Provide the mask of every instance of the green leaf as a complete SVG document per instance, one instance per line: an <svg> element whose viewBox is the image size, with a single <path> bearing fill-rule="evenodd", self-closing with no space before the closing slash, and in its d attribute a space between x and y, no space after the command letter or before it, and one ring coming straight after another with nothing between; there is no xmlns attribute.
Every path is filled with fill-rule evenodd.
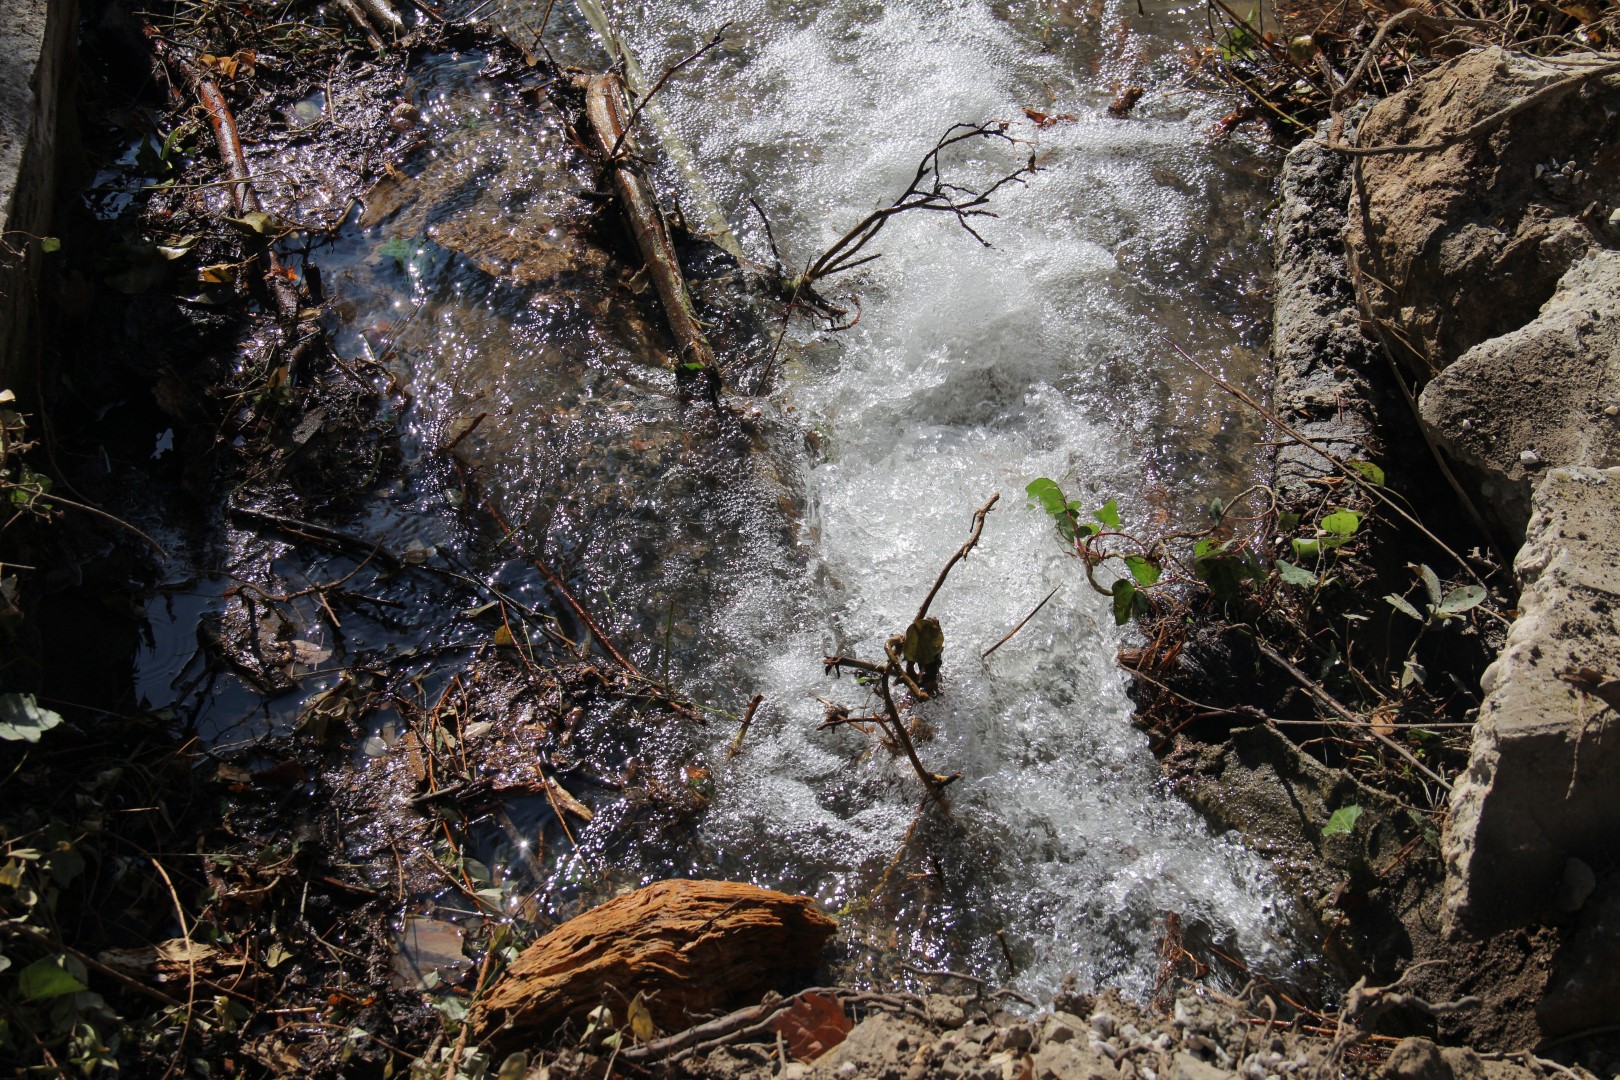
<svg viewBox="0 0 1620 1080"><path fill-rule="evenodd" d="M1385 601L1401 612L1420 622L1427 622L1425 618L1415 607L1402 597L1396 594L1389 594L1384 597Z"/></svg>
<svg viewBox="0 0 1620 1080"><path fill-rule="evenodd" d="M1302 560L1308 559L1313 560L1320 559L1324 549L1320 541L1315 539L1294 538L1290 543L1296 557Z"/></svg>
<svg viewBox="0 0 1620 1080"><path fill-rule="evenodd" d="M1417 568L1427 594L1430 607L1439 607L1442 598L1441 584L1435 572L1426 564L1421 564Z"/></svg>
<svg viewBox="0 0 1620 1080"><path fill-rule="evenodd" d="M1115 531L1119 530L1121 523L1118 511L1117 500L1110 498L1091 515L1109 529Z"/></svg>
<svg viewBox="0 0 1620 1080"><path fill-rule="evenodd" d="M1350 805L1335 811L1330 817L1322 832L1324 838L1339 835L1349 835L1353 830L1363 811L1359 805Z"/></svg>
<svg viewBox="0 0 1620 1080"><path fill-rule="evenodd" d="M1112 587L1113 601L1112 605L1114 617L1117 625L1126 625L1130 620L1137 595L1136 586L1128 579L1119 579L1114 582Z"/></svg>
<svg viewBox="0 0 1620 1080"><path fill-rule="evenodd" d="M1279 515L1277 521L1277 529L1279 533L1287 533L1298 527L1302 516L1297 512L1287 512Z"/></svg>
<svg viewBox="0 0 1620 1080"><path fill-rule="evenodd" d="M40 1001L88 990L87 985L66 968L71 959L62 953L36 961L18 974L18 987L24 998L31 1001Z"/></svg>
<svg viewBox="0 0 1620 1080"><path fill-rule="evenodd" d="M1478 585L1468 585L1454 589L1447 593L1436 609L1439 614L1447 617L1459 615L1481 604L1487 597L1486 589Z"/></svg>
<svg viewBox="0 0 1620 1080"><path fill-rule="evenodd" d="M1207 507L1210 518L1214 521L1218 522L1222 519L1227 508L1226 502L1219 497L1211 498L1211 500Z"/></svg>
<svg viewBox="0 0 1620 1080"><path fill-rule="evenodd" d="M1280 578L1284 583L1292 586L1309 588L1317 585L1319 580L1315 573L1282 559L1276 559L1276 565Z"/></svg>
<svg viewBox="0 0 1620 1080"><path fill-rule="evenodd" d="M1058 521L1060 526L1072 517L1069 506L1059 485L1048 478L1042 477L1032 481L1026 487L1026 493L1040 504L1044 511Z"/></svg>
<svg viewBox="0 0 1620 1080"><path fill-rule="evenodd" d="M1132 555L1124 558L1125 563L1136 583L1143 587L1150 587L1157 583L1162 573L1162 569L1159 564L1143 556Z"/></svg>
<svg viewBox="0 0 1620 1080"><path fill-rule="evenodd" d="M17 693L0 694L0 740L37 743L43 733L63 723L61 715L51 710L38 706L33 695Z"/></svg>
<svg viewBox="0 0 1620 1080"><path fill-rule="evenodd" d="M50 254L58 252L61 248L62 244L59 238L51 236L41 237L41 249L43 253Z"/></svg>
<svg viewBox="0 0 1620 1080"><path fill-rule="evenodd" d="M1346 510L1340 510L1324 517L1319 524L1320 530L1329 535L1348 538L1357 532L1362 516L1354 511Z"/></svg>
<svg viewBox="0 0 1620 1080"><path fill-rule="evenodd" d="M1370 484L1376 487L1383 487L1385 483L1385 471L1377 465L1367 461L1359 460L1351 460L1346 462L1346 466L1358 473Z"/></svg>

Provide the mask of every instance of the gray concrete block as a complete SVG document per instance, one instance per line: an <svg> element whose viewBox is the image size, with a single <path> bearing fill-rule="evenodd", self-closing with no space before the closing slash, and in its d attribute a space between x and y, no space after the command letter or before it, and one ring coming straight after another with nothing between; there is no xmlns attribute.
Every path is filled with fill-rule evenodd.
<svg viewBox="0 0 1620 1080"><path fill-rule="evenodd" d="M1455 783L1450 821L1443 844L1448 876L1443 911L1447 933L1484 930L1556 916L1568 859L1606 866L1620 848L1620 726L1615 712L1581 683L1620 677L1620 493L1620 468L1552 469L1533 494L1533 513L1515 566L1525 586L1505 648L1481 679L1485 696L1474 734L1469 768Z"/></svg>

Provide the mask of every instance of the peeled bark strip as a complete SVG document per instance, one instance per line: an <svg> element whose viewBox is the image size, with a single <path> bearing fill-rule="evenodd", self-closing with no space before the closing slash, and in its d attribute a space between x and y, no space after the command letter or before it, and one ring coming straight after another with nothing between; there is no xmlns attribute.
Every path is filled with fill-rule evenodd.
<svg viewBox="0 0 1620 1080"><path fill-rule="evenodd" d="M591 77L587 84L586 111L597 150L605 162L647 268L660 297L681 363L712 368L715 362L713 351L698 323L666 223L647 181L634 166L635 150L633 137L624 137L627 118L622 82L615 73ZM621 153L615 157L614 149L622 140Z"/></svg>
<svg viewBox="0 0 1620 1080"><path fill-rule="evenodd" d="M702 1015L795 984L801 985L820 964L822 950L837 926L809 897L793 896L747 884L721 881L673 880L649 886L610 901L563 924L525 950L483 1000L473 1020L480 1037L492 1037L499 1046L517 1046L546 1036L566 1019L581 1020L598 1005L607 1004L622 1022L628 1002L641 992L655 1022L665 1030L680 1030Z"/></svg>

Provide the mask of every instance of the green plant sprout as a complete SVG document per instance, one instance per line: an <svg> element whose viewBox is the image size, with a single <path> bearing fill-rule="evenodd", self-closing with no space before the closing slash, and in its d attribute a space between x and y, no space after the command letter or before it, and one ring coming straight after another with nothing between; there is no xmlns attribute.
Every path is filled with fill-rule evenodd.
<svg viewBox="0 0 1620 1080"><path fill-rule="evenodd" d="M1395 609L1420 623L1418 634L1413 639L1404 662L1398 686L1403 689L1415 683L1424 684L1427 671L1415 659L1416 648L1424 633L1433 627L1462 617L1487 599L1487 591L1479 585L1464 585L1443 591L1438 575L1426 564L1408 565L1416 572L1424 588L1425 602L1422 612L1402 595L1391 593L1383 598Z"/></svg>
<svg viewBox="0 0 1620 1080"><path fill-rule="evenodd" d="M1232 508L1250 495L1271 492L1262 486L1252 486L1231 500L1214 499L1209 507L1211 524L1203 530L1169 533L1146 542L1123 530L1117 499L1110 498L1089 512L1080 501L1069 499L1059 484L1043 476L1026 485L1026 494L1052 518L1059 534L1082 560L1090 586L1096 591L1111 598L1115 623L1122 625L1149 612L1151 591L1177 580L1191 578L1204 583L1222 604L1237 600L1243 581L1265 579L1265 570L1251 552L1251 541L1234 538L1217 539L1214 534L1220 530ZM1096 569L1114 560L1124 569L1118 578L1105 586L1097 579ZM1186 562L1173 553L1172 541L1195 541ZM1167 567L1176 571L1166 578Z"/></svg>

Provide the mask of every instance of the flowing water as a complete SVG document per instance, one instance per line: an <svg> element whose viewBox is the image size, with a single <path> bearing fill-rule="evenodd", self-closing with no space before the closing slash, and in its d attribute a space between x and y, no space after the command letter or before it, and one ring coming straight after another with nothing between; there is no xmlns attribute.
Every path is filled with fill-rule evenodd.
<svg viewBox="0 0 1620 1080"><path fill-rule="evenodd" d="M566 246L595 178L563 150L556 113L505 107L472 56L442 56L422 65L412 86L429 146L326 257L343 320L339 351L380 354L410 386L408 456L425 468L376 500L372 530L477 560L514 595L537 601L545 590L521 558L483 555L456 519L453 488L422 451L473 428L459 447L485 489L648 669L664 664L687 693L734 713L757 691L765 699L734 759L732 721L648 733L633 752L707 767L713 800L691 836L639 850L601 813L559 875L611 862L625 878L718 874L811 893L845 912L850 971L894 975L892 961L971 969L1048 997L1066 975L1146 993L1153 985L1165 915L1273 976L1303 980L1312 955L1263 860L1211 830L1162 786L1113 659L1123 633L1022 489L1043 475L1096 502L1116 496L1126 523L1153 530L1246 483L1258 433L1170 352L1172 338L1253 386L1265 252L1257 231L1270 185L1249 154L1212 136L1220 104L1190 92L1181 51L1201 27L1201 9L1038 3L726 0L698 5L649 0L608 14L647 72L661 71L726 24L722 45L662 93L665 136L690 154L691 171L666 170L660 186L697 221L709 202L730 221L751 260L771 262L756 200L786 261L798 266L907 184L919 158L952 123L1007 119L1018 144L986 143L947 161L951 180L983 186L1035 153L1040 171L997 193L979 243L946 214L898 217L874 245L884 257L826 287L861 312L854 328L819 337L798 324L773 379L736 380L727 419L675 393L655 317L629 273L606 255L578 266ZM974 509L999 492L976 551L955 568L931 609L945 629L944 691L917 709L920 755L935 772L956 773L950 819L917 813L921 789L905 762L852 728L818 729L828 701L869 709L866 690L822 670L827 653L878 658L968 532ZM564 57L594 55L584 22L559 6L549 29ZM739 320L717 329L717 342L758 358L776 329ZM1108 118L1107 103L1130 83L1147 89L1130 120ZM517 40L539 23L544 3L503 13ZM745 306L747 287L717 259L712 284ZM1058 595L992 657L980 657L1055 587ZM386 631L353 630L343 649L390 648ZM426 626L411 631L445 644L485 631ZM147 684L161 685L166 657L147 661Z"/></svg>

